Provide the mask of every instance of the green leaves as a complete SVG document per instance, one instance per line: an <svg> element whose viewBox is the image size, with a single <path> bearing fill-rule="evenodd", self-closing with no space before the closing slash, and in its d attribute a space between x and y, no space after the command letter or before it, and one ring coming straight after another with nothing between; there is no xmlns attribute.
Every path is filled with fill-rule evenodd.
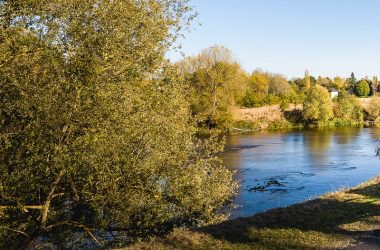
<svg viewBox="0 0 380 250"><path fill-rule="evenodd" d="M333 107L331 98L329 93L327 89L319 85L314 85L310 90L304 102L303 107L303 118L307 121L313 123L324 123L329 121L333 116Z"/></svg>
<svg viewBox="0 0 380 250"><path fill-rule="evenodd" d="M361 80L355 84L354 87L354 93L359 97L365 97L369 95L370 93L370 91L369 82L368 82L365 80Z"/></svg>
<svg viewBox="0 0 380 250"><path fill-rule="evenodd" d="M0 204L9 208L0 210L0 224L31 235L29 239L19 233L0 231L1 247L18 248L27 243L35 244L38 237L45 234L47 240L65 246L76 239L67 238L67 232L83 232L90 240L100 236L91 232L119 231L118 236L129 235L124 241L169 231L176 226L205 224L224 218L219 212L235 193L236 184L232 179L232 173L216 163L216 155L221 149L221 144L213 139L198 140L194 134L195 130L185 97L181 78L173 67L166 63L164 54L177 35L173 30L178 30L191 15L185 1L168 0L158 1L54 1L2 1L0 9L8 18L1 18L0 41L0 143ZM42 210L22 210L17 213L11 208L16 205L25 206L38 205Z"/></svg>

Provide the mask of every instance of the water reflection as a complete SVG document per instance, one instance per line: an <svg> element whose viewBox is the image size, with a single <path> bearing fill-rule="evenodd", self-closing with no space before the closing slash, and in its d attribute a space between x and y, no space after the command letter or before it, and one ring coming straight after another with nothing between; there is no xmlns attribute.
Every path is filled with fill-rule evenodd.
<svg viewBox="0 0 380 250"><path fill-rule="evenodd" d="M380 137L380 129L374 128L342 128L338 129L323 129L263 132L247 135L234 135L228 137L226 151L223 156L224 162L228 168L237 170L236 178L242 183L236 201L241 207L235 211L234 216L246 216L275 207L284 206L305 200L311 197L345 186L352 186L376 175L379 169L380 164L375 156L374 150L377 144L375 140Z"/></svg>

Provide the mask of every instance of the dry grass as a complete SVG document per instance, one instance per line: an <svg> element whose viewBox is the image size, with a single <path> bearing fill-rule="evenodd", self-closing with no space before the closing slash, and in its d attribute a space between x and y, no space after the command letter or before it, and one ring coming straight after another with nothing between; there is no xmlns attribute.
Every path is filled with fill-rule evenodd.
<svg viewBox="0 0 380 250"><path fill-rule="evenodd" d="M238 108L234 110L233 115L234 120L243 120L260 121L264 119L268 121L272 121L284 119L284 117L279 105L274 105L272 106L267 106L255 108Z"/></svg>
<svg viewBox="0 0 380 250"><path fill-rule="evenodd" d="M358 98L359 103L364 110L368 111L369 105L372 98L373 97L370 97L366 98Z"/></svg>
<svg viewBox="0 0 380 250"><path fill-rule="evenodd" d="M292 116L292 111L302 110L302 105L295 105L291 104L286 110L282 110L279 105L266 106L262 107L254 108L235 108L232 113L233 117L237 127L245 126L252 127L257 127L257 129L278 128L287 128L295 126L294 113Z"/></svg>

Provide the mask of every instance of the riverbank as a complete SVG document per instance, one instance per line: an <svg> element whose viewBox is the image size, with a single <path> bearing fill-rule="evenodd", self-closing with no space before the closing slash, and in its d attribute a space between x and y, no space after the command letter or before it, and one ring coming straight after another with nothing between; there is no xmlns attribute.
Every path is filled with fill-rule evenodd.
<svg viewBox="0 0 380 250"><path fill-rule="evenodd" d="M170 235L165 238L155 240L149 243L140 243L136 244L128 249L375 249L380 246L380 238L379 234L380 224L380 175L354 188L327 194L313 200L283 208L274 209L249 217L235 219L216 225L206 227L193 231L184 229L176 230Z"/></svg>
<svg viewBox="0 0 380 250"><path fill-rule="evenodd" d="M358 101L362 109L364 116L364 121L358 121L346 119L335 118L326 123L323 123L316 125L306 123L302 116L303 106L302 104L290 104L286 107L282 107L279 105L275 105L252 108L246 108L236 107L232 109L231 114L233 122L231 129L230 127L228 133L241 132L249 132L263 130L290 129L294 128L315 127L315 126L322 127L334 127L357 126L378 126L379 124L369 118L368 115L371 98L358 98Z"/></svg>

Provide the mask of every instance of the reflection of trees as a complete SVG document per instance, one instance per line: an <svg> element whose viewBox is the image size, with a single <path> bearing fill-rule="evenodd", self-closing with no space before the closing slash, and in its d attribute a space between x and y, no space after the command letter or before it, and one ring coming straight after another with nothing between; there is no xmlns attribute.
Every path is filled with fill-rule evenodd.
<svg viewBox="0 0 380 250"><path fill-rule="evenodd" d="M309 151L310 159L314 164L316 167L320 167L328 163L328 154L326 153L330 147L334 133L334 131L333 130L323 129L314 129L316 130L312 130L305 132L305 145Z"/></svg>
<svg viewBox="0 0 380 250"><path fill-rule="evenodd" d="M325 129L321 128L307 131L304 136L305 140L305 147L308 147L310 159L315 167L320 167L324 166L329 163L329 157L332 154L327 152L333 145L333 141L339 145L351 144L359 135L363 131L359 128L350 128L345 128ZM336 147L337 145L333 146Z"/></svg>
<svg viewBox="0 0 380 250"><path fill-rule="evenodd" d="M362 129L360 128L352 128L348 127L344 128L341 128L335 131L335 139L336 143L341 144L348 144L352 142L355 138L357 138L362 131Z"/></svg>
<svg viewBox="0 0 380 250"><path fill-rule="evenodd" d="M238 190L238 194L234 202L236 204L243 204L244 200L243 195L245 186L243 182L244 182L244 177L246 177L246 173L244 169L241 169L242 150L234 150L228 151L227 149L227 151L223 153L222 158L224 166L225 166L229 169L235 171L237 171L235 175L234 174L234 179L239 181L241 185L239 186ZM229 136L225 139L227 139L226 144L229 147L238 147L245 142L241 139L245 136L241 136L237 135L239 136Z"/></svg>

